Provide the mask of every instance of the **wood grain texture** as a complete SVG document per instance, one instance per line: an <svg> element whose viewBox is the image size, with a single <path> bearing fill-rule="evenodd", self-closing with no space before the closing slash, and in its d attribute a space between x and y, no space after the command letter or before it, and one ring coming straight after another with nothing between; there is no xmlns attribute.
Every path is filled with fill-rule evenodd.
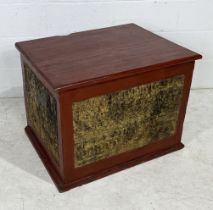
<svg viewBox="0 0 213 210"><path fill-rule="evenodd" d="M43 76L43 80L51 86L55 90L65 90L79 87L79 86L92 84L126 76L138 73L142 71L146 71L190 61L201 58L201 55L198 54L169 41L150 32L134 24L128 24L126 25L116 26L102 29L76 33L71 34L67 36L60 36L52 37L30 41L16 43L16 46L19 50L31 63L39 74Z"/></svg>

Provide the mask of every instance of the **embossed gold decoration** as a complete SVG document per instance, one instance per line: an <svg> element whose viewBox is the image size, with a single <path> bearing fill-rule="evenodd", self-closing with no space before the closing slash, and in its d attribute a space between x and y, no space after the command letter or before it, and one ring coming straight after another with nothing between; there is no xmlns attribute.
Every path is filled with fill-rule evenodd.
<svg viewBox="0 0 213 210"><path fill-rule="evenodd" d="M142 85L125 90L115 92L74 103L72 108L73 112L74 139L75 145L75 167L78 167L128 151L145 146L145 145L170 137L175 133L184 82L184 76L182 75Z"/></svg>
<svg viewBox="0 0 213 210"><path fill-rule="evenodd" d="M58 162L59 158L59 144L58 140L57 119L57 109L56 100L44 86L37 78L36 76L26 64L24 64L25 86L26 101L27 105L27 110L28 120L30 121L30 125L33 129L38 137L42 140L43 143L54 159Z"/></svg>

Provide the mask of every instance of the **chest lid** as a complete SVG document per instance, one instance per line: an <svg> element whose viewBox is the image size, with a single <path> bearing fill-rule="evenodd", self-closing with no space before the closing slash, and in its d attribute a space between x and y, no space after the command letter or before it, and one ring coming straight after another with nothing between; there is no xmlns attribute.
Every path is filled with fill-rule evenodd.
<svg viewBox="0 0 213 210"><path fill-rule="evenodd" d="M65 36L57 36L28 41L20 42L16 43L17 49L28 59L31 64L51 87L56 91L70 89L92 84L96 82L100 82L132 75L144 71L148 71L181 63L188 62L201 58L201 55L178 45L161 37L134 24L128 24L101 29L75 33Z"/></svg>

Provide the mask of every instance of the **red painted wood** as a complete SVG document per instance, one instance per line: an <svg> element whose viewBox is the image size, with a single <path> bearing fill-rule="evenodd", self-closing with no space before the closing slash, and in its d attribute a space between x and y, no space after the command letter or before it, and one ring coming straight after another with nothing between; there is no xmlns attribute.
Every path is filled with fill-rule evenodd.
<svg viewBox="0 0 213 210"><path fill-rule="evenodd" d="M31 63L36 69L38 74L42 75L44 80L51 85L53 89L66 89L75 88L81 85L88 85L97 82L104 81L131 75L140 72L190 61L200 58L202 56L152 33L134 24L129 24L127 25L117 26L113 27L71 34L67 36L59 36L46 38L30 41L16 43L16 46L19 50Z"/></svg>
<svg viewBox="0 0 213 210"><path fill-rule="evenodd" d="M56 165L40 139L36 135L31 127L28 119L28 124L25 130L32 143L42 160L59 190L64 191L74 187L148 160L178 149L184 148L181 142L182 130L189 94L194 66L194 60L201 58L201 55L186 49L133 24L119 26L85 32L75 33L67 36L47 38L19 43L15 44L21 53L22 61L28 64L31 69L56 98L57 104L58 126L60 157L59 165ZM185 75L183 94L177 125L176 131L174 135L168 138L158 142L102 160L77 168L74 167L74 146L72 116L72 103L96 96L168 78L177 75Z"/></svg>

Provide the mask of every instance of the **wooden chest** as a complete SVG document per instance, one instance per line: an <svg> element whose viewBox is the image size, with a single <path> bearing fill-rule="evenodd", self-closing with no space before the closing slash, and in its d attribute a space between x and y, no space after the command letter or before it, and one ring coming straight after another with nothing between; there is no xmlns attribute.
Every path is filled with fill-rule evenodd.
<svg viewBox="0 0 213 210"><path fill-rule="evenodd" d="M182 128L189 94L195 60L200 59L201 55L182 47L152 33L134 24L128 24L113 27L76 33L65 36L58 36L16 43L16 47L20 51L23 73L25 102L27 119L27 125L25 129L28 136L56 185L61 192L115 172L173 151L183 148L181 141Z"/></svg>

